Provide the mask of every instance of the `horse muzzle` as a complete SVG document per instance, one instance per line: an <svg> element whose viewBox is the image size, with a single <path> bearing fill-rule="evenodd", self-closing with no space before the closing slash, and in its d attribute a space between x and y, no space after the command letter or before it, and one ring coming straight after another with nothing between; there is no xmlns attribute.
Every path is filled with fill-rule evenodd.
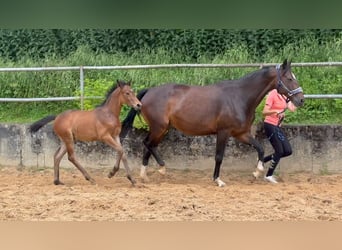
<svg viewBox="0 0 342 250"><path fill-rule="evenodd" d="M292 100L291 100L296 107L301 107L303 106L305 101L304 102L304 97L293 97Z"/></svg>
<svg viewBox="0 0 342 250"><path fill-rule="evenodd" d="M142 105L143 104L139 103L134 106L133 107L136 111L140 111L141 109Z"/></svg>

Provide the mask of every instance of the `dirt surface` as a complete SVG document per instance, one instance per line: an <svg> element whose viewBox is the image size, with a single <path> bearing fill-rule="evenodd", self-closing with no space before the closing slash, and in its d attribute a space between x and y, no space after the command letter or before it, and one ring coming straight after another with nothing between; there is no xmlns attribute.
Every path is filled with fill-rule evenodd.
<svg viewBox="0 0 342 250"><path fill-rule="evenodd" d="M95 178L97 184L93 185L86 181L76 169L61 169L61 180L66 184L62 186L53 185L53 169L17 169L13 167L0 167L0 221L157 221L278 221L327 220L342 221L342 175L315 175L310 173L284 174L279 175L280 183L276 185L267 183L263 179L254 181L249 173L229 173L222 170L221 177L227 184L224 188L217 187L211 180L212 170L176 170L168 169L167 175L163 177L153 168L148 169L150 183L142 183L138 177L138 169L133 170L138 182L134 188L126 178L124 170L120 169L119 174L111 179L106 178L110 169L88 169L89 173Z"/></svg>

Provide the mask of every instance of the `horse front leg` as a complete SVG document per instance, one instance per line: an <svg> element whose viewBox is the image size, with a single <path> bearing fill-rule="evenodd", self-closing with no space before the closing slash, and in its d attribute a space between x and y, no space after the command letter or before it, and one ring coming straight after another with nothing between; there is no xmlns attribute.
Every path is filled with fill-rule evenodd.
<svg viewBox="0 0 342 250"><path fill-rule="evenodd" d="M223 159L226 146L229 136L227 132L225 131L219 131L217 134L216 147L215 162L215 166L214 170L213 179L217 184L219 187L223 187L226 185L219 177L220 173L220 169Z"/></svg>
<svg viewBox="0 0 342 250"><path fill-rule="evenodd" d="M122 158L122 153L120 154L121 153L116 153L118 154L117 157L116 163L115 163L113 168L108 174L108 178L111 178L116 174L120 167L120 162Z"/></svg>
<svg viewBox="0 0 342 250"><path fill-rule="evenodd" d="M115 139L109 135L105 138L102 140L110 146L115 150L117 151L117 159L115 164L112 170L108 175L109 178L113 177L119 169L121 159L123 162L124 166L126 170L127 177L132 184L133 185L135 185L136 182L132 176L131 170L130 170L127 159L122 146L120 142L120 140L119 136L115 137Z"/></svg>

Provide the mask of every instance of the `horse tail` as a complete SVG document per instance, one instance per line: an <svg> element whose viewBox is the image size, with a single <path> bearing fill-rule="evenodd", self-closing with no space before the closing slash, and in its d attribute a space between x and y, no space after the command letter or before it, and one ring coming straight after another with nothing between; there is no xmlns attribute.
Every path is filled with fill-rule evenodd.
<svg viewBox="0 0 342 250"><path fill-rule="evenodd" d="M50 122L54 120L55 120L56 116L54 115L51 115L47 116L37 121L30 125L29 129L31 133L34 132L36 132L45 125Z"/></svg>
<svg viewBox="0 0 342 250"><path fill-rule="evenodd" d="M133 108L131 108L126 117L122 122L122 126L120 136L121 139L125 138L127 134L133 127L133 123L136 116L139 111L138 111ZM136 96L139 101L143 100L142 99L148 91L150 89L144 89L140 91Z"/></svg>

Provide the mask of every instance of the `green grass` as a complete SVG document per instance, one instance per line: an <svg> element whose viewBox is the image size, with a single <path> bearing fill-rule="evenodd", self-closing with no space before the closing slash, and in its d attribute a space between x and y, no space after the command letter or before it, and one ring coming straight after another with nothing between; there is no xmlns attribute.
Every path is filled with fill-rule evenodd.
<svg viewBox="0 0 342 250"><path fill-rule="evenodd" d="M204 54L196 61L181 54L164 49L158 49L151 51L145 50L137 51L129 56L123 53L107 54L96 54L86 47L81 47L74 53L64 59L52 58L46 58L39 61L33 61L28 58L24 58L20 61L15 63L0 58L0 67L28 67L51 66L108 65L166 64L179 63L279 63L288 57L294 62L342 61L342 55L341 50L342 40L334 40L321 45L313 39L309 38L302 41L300 46L294 46L290 44L281 51L269 50L264 56L264 61L257 61L248 53L248 49L242 45L234 48L214 57L209 56ZM235 79L257 69L249 68L199 68L193 69L183 68L175 69L113 70L89 70L85 72L85 96L105 96L107 90L117 79L133 81L133 88L137 91L147 87L151 87L168 82L172 82L203 85L210 84L225 79ZM75 96L79 95L79 72L66 71L62 72L0 72L0 81L1 97L42 97ZM50 114L57 114L68 109L80 109L80 101L64 101L60 102L0 103L0 122L21 123L31 122ZM342 94L342 67L293 67L292 69L304 90L304 94ZM342 124L342 100L325 100L319 99L311 100L307 99L303 108L298 109L295 113L287 112L286 123L295 124ZM92 109L103 100L86 101L86 109ZM261 114L262 104L257 108L256 117L256 122L260 122L262 118ZM125 108L122 113L122 118L129 109Z"/></svg>
<svg viewBox="0 0 342 250"><path fill-rule="evenodd" d="M0 106L0 121L6 123L30 123L34 121L38 120L48 115L52 115L60 113L68 109L72 109L77 106L71 102L61 104L55 102L47 106L45 102L43 103L2 103Z"/></svg>

